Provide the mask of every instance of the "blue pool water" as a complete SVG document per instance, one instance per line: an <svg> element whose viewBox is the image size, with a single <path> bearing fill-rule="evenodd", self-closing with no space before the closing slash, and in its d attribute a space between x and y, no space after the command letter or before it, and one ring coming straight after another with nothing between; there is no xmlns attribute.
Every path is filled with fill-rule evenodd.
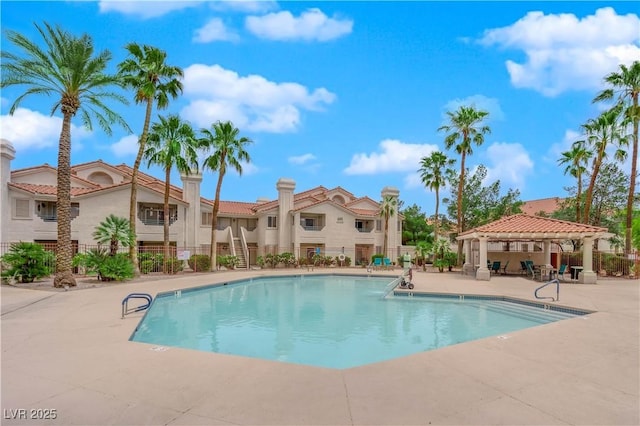
<svg viewBox="0 0 640 426"><path fill-rule="evenodd" d="M414 297L383 297L390 288L391 278L329 275L308 276L258 278L250 281L162 294L158 295L132 336L133 341L333 368L347 368L381 361L468 341L518 330L575 316L569 313L557 312L496 300L490 300Z"/></svg>

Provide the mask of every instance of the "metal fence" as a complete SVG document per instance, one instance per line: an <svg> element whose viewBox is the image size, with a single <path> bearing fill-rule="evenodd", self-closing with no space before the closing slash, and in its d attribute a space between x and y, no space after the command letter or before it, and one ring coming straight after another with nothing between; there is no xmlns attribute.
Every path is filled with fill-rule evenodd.
<svg viewBox="0 0 640 426"><path fill-rule="evenodd" d="M632 278L636 278L640 277L640 254L637 250L629 253L618 252L594 251L592 259L592 270L602 277ZM583 256L582 252L562 252L560 258L561 264L567 264L568 268L575 266L583 266Z"/></svg>

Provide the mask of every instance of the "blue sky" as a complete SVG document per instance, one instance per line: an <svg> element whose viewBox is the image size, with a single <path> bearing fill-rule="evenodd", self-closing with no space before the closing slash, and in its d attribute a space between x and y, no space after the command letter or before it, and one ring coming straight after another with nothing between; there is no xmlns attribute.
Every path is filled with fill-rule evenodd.
<svg viewBox="0 0 640 426"><path fill-rule="evenodd" d="M297 192L321 185L329 188L341 186L358 196L368 196L378 201L383 186L396 186L406 206L415 203L432 215L436 197L419 183L419 159L438 149L457 159L455 152L444 150L444 133L436 131L445 121L445 112L464 104L487 110L492 132L467 160L470 168L483 163L489 170L488 181L500 180L504 193L509 188L519 189L523 200L567 195L562 188L575 182L556 164L561 152L580 136L580 125L599 114L604 106L591 103L605 75L640 58L640 21L637 2L327 2L153 2L149 1L51 2L0 2L1 26L39 40L33 24L48 21L78 35L86 32L93 37L97 50L109 49L113 55L112 70L126 57L125 43L153 44L168 53L167 63L184 68L184 95L153 115L176 113L199 129L220 120L230 120L254 143L248 147L252 162L245 165L242 177L230 172L223 181L222 199L253 202L259 197L276 198L275 184L280 176L295 179ZM48 115L55 99L28 97L14 116L7 116L10 104L23 89L16 87L1 92L0 133L18 149L13 169L56 162L61 117ZM137 134L129 135L117 127L111 137L99 130L85 131L77 121L72 131L72 164L101 159L112 164L133 164L145 108L132 102L129 106L114 105ZM203 180L202 195L213 199L217 174L207 171ZM142 170L162 178L161 170L144 166ZM172 183L181 184L175 172ZM12 49L3 40L2 49Z"/></svg>

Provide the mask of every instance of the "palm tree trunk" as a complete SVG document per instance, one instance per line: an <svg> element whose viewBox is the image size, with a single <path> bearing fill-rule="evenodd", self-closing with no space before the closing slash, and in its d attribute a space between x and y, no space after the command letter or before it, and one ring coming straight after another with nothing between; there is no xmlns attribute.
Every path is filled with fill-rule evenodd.
<svg viewBox="0 0 640 426"><path fill-rule="evenodd" d="M71 176L70 163L71 141L70 123L73 114L67 111L63 107L63 123L59 143L57 174L57 239L56 262L56 274L54 280L54 287L75 286L77 285L72 273L72 258L71 225L70 213L71 205L70 182Z"/></svg>
<svg viewBox="0 0 640 426"><path fill-rule="evenodd" d="M593 171L590 179L590 183L586 192L585 205L583 213L583 224L589 224L590 209L593 197L593 192L595 185L596 180L601 164L602 160L602 156L599 152L598 157L594 163Z"/></svg>
<svg viewBox="0 0 640 426"><path fill-rule="evenodd" d="M628 255L631 251L632 245L632 229L633 207L635 192L637 168L638 146L638 137L640 113L638 102L638 92L633 95L633 109L632 113L633 125L633 132L632 136L633 140L632 157L629 192L627 201L626 214L625 250Z"/></svg>
<svg viewBox="0 0 640 426"><path fill-rule="evenodd" d="M224 171L221 169L219 173L214 202L212 216L211 243L210 253L211 261L211 271L215 271L217 266L217 243L216 239L217 217L219 209L219 204L222 181L224 176ZM224 164L224 156L221 161L221 164Z"/></svg>
<svg viewBox="0 0 640 426"><path fill-rule="evenodd" d="M439 233L439 191L437 186L435 189L436 200L435 213L435 222L434 237L434 241L437 241Z"/></svg>
<svg viewBox="0 0 640 426"><path fill-rule="evenodd" d="M582 189L582 185L581 174L579 174L578 179L577 186L576 207L576 221L577 223L581 223L580 216L580 206Z"/></svg>
<svg viewBox="0 0 640 426"><path fill-rule="evenodd" d="M164 217L163 226L164 240L163 238L164 246L164 260L163 271L165 274L169 272L168 269L168 261L170 257L169 244L169 228L170 224L169 205L170 177L171 168L166 168L165 173L165 189L164 198L163 213Z"/></svg>
<svg viewBox="0 0 640 426"><path fill-rule="evenodd" d="M463 232L462 225L462 203L464 183L465 173L465 165L466 153L463 151L461 155L461 169L458 189L457 212L457 234L459 235ZM457 262L458 266L461 264L463 247L463 242L459 239L457 246Z"/></svg>
<svg viewBox="0 0 640 426"><path fill-rule="evenodd" d="M386 252L388 248L388 237L389 221L389 217L386 213L385 216L385 227L384 232L383 249L383 253L384 257L388 257Z"/></svg>
<svg viewBox="0 0 640 426"><path fill-rule="evenodd" d="M136 242L130 246L129 251L130 258L134 266L135 274L139 276L139 268L137 254L136 216L137 210L137 177L145 147L151 116L153 104L153 98L148 98L147 102L145 118L142 133L139 140L139 148L133 167L131 180L130 209L129 216L131 231L133 235L136 235Z"/></svg>

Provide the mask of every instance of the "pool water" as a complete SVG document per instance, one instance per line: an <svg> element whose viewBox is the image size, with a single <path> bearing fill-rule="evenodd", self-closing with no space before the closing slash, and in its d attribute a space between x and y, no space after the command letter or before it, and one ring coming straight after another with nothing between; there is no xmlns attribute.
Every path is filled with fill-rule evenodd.
<svg viewBox="0 0 640 426"><path fill-rule="evenodd" d="M548 311L543 309L496 300L459 299L419 297L384 297L390 288L391 277L322 275L259 278L248 281L161 294L157 296L131 338L134 341L302 364L341 369L382 361L459 343L510 332L575 316L569 313Z"/></svg>

